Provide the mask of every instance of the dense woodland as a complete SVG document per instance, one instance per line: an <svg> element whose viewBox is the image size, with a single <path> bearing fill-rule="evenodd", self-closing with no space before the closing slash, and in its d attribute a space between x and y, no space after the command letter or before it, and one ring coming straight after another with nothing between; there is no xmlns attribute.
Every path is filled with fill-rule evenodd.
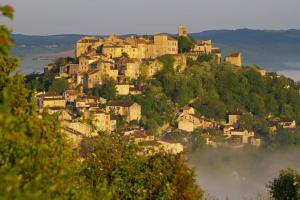
<svg viewBox="0 0 300 200"><path fill-rule="evenodd" d="M163 152L155 154L145 155L139 154L141 148L133 143L129 143L116 136L110 136L100 135L94 138L87 138L83 141L81 151L77 152L60 131L60 126L55 115L42 114L42 119L39 117L33 95L33 91L54 91L61 94L70 87L65 79L54 79L55 71L46 75L42 74L31 74L26 77L26 86L23 75L14 72L18 69L18 59L12 58L10 54L12 43L10 36L10 31L6 26L0 25L0 32L0 198L7 199L202 199L203 192L196 183L194 171L189 169L182 155L171 155ZM143 76L133 83L144 92L142 96L126 97L142 105L142 125L154 132L165 123L174 124L176 112L183 106L189 104L196 108L198 114L221 121L225 120L226 112L242 108L254 114L243 119L243 125L248 128L256 130L263 136L267 137L265 117L270 114L288 120L296 119L300 123L300 108L299 83L273 73L263 77L253 68L249 67L238 68L226 63L216 64L213 57L206 55L199 57L197 61L189 60L187 70L182 74L173 69L173 59L169 55L158 58L164 64L164 68L154 79L148 80ZM296 171L283 171L280 177L272 182L269 187L272 195L275 199L284 199L287 190L292 199L299 197L299 176ZM108 99L121 98L116 96L114 81L108 79L104 85L88 92ZM13 19L13 9L9 6L2 6L0 10L5 17ZM66 60L59 60L54 64L58 66ZM279 134L277 141L285 142L285 135L282 141ZM299 142L299 138L292 138L293 142ZM183 51L186 51L189 47L184 46Z"/></svg>

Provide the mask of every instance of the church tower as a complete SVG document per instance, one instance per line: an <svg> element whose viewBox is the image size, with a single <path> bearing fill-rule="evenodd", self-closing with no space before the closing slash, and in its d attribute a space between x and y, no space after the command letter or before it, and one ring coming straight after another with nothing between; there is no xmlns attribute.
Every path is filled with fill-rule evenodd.
<svg viewBox="0 0 300 200"><path fill-rule="evenodd" d="M181 24L178 28L178 33L179 37L186 37L187 36L187 32L186 28L182 25Z"/></svg>

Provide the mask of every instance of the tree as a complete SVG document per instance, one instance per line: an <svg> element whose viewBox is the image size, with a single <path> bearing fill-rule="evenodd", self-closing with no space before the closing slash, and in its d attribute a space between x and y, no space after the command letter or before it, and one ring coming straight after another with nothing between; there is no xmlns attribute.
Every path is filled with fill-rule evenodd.
<svg viewBox="0 0 300 200"><path fill-rule="evenodd" d="M163 72L167 71L172 72L174 71L173 68L175 60L171 55L164 55L157 58L157 59L161 64L162 62L164 69L163 67Z"/></svg>
<svg viewBox="0 0 300 200"><path fill-rule="evenodd" d="M143 147L135 144L126 142L121 138L102 135L98 137L89 139L84 141L85 157L83 164L85 170L83 172L88 180L93 183L92 187L96 187L104 181L102 180L107 180L107 184L114 189L113 199L200 199L203 192L195 183L194 172L187 167L186 162L181 155L175 155L159 152L145 156L138 153L142 151Z"/></svg>
<svg viewBox="0 0 300 200"><path fill-rule="evenodd" d="M214 60L214 56L213 56L210 54L202 54L204 55L199 55L197 59L198 62L208 62Z"/></svg>
<svg viewBox="0 0 300 200"><path fill-rule="evenodd" d="M69 198L80 199L82 194L81 190L83 185L80 184L79 166L77 154L73 152L71 147L59 130L59 125L55 115L51 116L45 113L42 114L43 120L38 115L36 105L31 93L25 87L23 78L19 73L14 73L18 67L18 60L10 56L10 49L12 42L9 35L10 33L5 25L1 25L0 28L0 126L0 199L46 199ZM0 13L11 18L13 9L9 6L0 6Z"/></svg>
<svg viewBox="0 0 300 200"><path fill-rule="evenodd" d="M282 106L280 115L283 119L288 120L293 120L295 118L293 108L291 105L286 104Z"/></svg>
<svg viewBox="0 0 300 200"><path fill-rule="evenodd" d="M295 200L300 199L300 177L299 172L296 171L292 169L281 170L279 177L274 179L274 180L267 185L270 191L271 197L272 197L276 200Z"/></svg>
<svg viewBox="0 0 300 200"><path fill-rule="evenodd" d="M194 47L194 43L192 37L189 35L185 37L184 36L180 36L178 39L178 44L179 52L183 53L188 52Z"/></svg>
<svg viewBox="0 0 300 200"><path fill-rule="evenodd" d="M63 94L64 92L70 88L70 85L68 81L64 78L60 78L58 79L54 79L52 83L49 88L49 89L51 92L55 92L59 94Z"/></svg>
<svg viewBox="0 0 300 200"><path fill-rule="evenodd" d="M242 114L239 124L240 128L245 129L251 131L255 128L253 126L254 122L253 117L251 114L244 114L243 116Z"/></svg>
<svg viewBox="0 0 300 200"><path fill-rule="evenodd" d="M175 102L179 104L180 107L182 107L187 104L188 104L190 100L194 98L194 96L195 96L192 88L187 85L187 83L183 83L178 83L174 92L174 96Z"/></svg>
<svg viewBox="0 0 300 200"><path fill-rule="evenodd" d="M116 84L114 80L112 79L109 79L105 80L104 84L100 87L98 91L101 97L105 98L109 100L115 99L117 94L116 88Z"/></svg>

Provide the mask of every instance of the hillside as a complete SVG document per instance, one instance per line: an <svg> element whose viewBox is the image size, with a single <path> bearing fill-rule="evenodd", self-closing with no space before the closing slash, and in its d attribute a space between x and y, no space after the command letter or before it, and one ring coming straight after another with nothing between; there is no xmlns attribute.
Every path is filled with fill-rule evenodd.
<svg viewBox="0 0 300 200"><path fill-rule="evenodd" d="M221 47L225 56L228 52L239 51L243 52L245 64L257 64L265 67L269 70L300 69L300 59L299 55L300 49L300 30L294 30L272 31L260 30L241 29L237 30L214 30L190 34L196 39L212 39L216 46ZM23 60L21 69L24 73L28 73L36 71L41 71L44 64L50 62L51 58L59 56L62 51L65 57L65 52L74 49L75 42L84 35L62 35L40 36L32 36L17 34L12 34L15 44L12 54L21 56ZM36 60L35 58L41 58Z"/></svg>

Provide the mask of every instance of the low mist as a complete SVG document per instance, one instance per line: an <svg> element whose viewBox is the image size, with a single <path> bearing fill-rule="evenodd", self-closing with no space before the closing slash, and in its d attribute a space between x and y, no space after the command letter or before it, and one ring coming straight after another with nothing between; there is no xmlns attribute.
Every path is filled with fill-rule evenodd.
<svg viewBox="0 0 300 200"><path fill-rule="evenodd" d="M279 175L280 169L292 168L300 171L300 149L278 149L274 151L266 150L248 149L250 148L240 149L218 148L216 149L208 149L189 154L190 165L195 168L197 175L197 181L201 187L205 192L206 199L231 200L256 199L260 199L267 196L268 193L266 187L269 182Z"/></svg>

